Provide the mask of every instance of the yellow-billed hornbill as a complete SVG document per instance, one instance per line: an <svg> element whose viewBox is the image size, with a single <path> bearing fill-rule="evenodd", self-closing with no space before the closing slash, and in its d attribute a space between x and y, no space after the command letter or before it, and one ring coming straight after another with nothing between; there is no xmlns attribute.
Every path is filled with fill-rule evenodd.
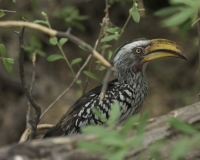
<svg viewBox="0 0 200 160"><path fill-rule="evenodd" d="M187 59L185 55L181 51L180 47L173 42L165 39L159 39L147 40L142 39L136 40L126 44L119 48L113 61L113 64L116 70L115 75L117 79L110 81L104 98L103 100L100 100L100 96L101 86L98 86L82 96L70 107L66 113L60 120L57 124L46 133L44 137L59 136L64 135L68 135L80 133L81 128L87 125L101 125L104 123L93 113L92 108L96 107L105 119L109 119L109 112L113 102L118 101L121 108L121 112L117 124L121 124L131 116L135 114L139 111L144 100L147 94L147 88L148 90L147 81L145 74L146 62L160 58L165 57L173 57L178 58Z"/></svg>

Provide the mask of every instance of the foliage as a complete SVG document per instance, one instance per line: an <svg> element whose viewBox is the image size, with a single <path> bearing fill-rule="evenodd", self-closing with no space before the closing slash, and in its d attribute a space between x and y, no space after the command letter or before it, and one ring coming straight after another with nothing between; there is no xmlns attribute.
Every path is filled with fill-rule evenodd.
<svg viewBox="0 0 200 160"><path fill-rule="evenodd" d="M114 103L111 108L109 121L105 121L105 117L102 117L101 112L100 114L97 108L93 110L98 117L101 121L107 124L103 126L87 126L82 129L83 134L92 134L97 136L97 140L92 142L84 141L78 142L79 149L80 148L91 152L95 152L102 153L106 159L111 160L115 159L116 160L123 160L130 150L136 148L142 147L143 142L144 138L145 128L147 124L148 117L148 112L144 112L141 116L137 115L132 117L126 121L122 127L118 129L116 129L117 120L120 112L120 108L118 103ZM196 128L191 125L174 118L168 118L168 122L171 126L173 128L177 131L183 133L183 136L179 138L171 151L170 158L172 160L179 160L190 150L195 146L199 144L200 136L199 132ZM160 159L162 147L164 149L166 140L164 139L160 139L149 146L148 149L149 157L153 159ZM133 137L127 138L127 135L131 135L130 133L132 130L136 132ZM144 159L144 157L142 156L139 158Z"/></svg>
<svg viewBox="0 0 200 160"><path fill-rule="evenodd" d="M0 9L0 18L4 17L5 15L4 11L1 11Z"/></svg>
<svg viewBox="0 0 200 160"><path fill-rule="evenodd" d="M65 22L65 24L69 27L74 27L80 30L84 30L85 29L83 25L82 26L81 21L83 21L89 18L86 16L80 15L80 13L77 7L71 6L68 7L65 7L61 9L56 10L53 14L53 16L54 16L60 19Z"/></svg>
<svg viewBox="0 0 200 160"><path fill-rule="evenodd" d="M14 64L14 59L12 58L7 58L7 55L5 46L2 44L0 44L0 55L1 57L0 58L3 62L5 69L6 67L7 72L11 73L13 71L11 63L12 64Z"/></svg>
<svg viewBox="0 0 200 160"><path fill-rule="evenodd" d="M94 134L98 136L98 137L97 141L93 142L89 142L85 141L79 142L78 145L81 148L85 150L99 152L103 153L107 159L111 160L115 159L116 160L122 160L128 152L132 148L137 146L138 147L142 145L144 133L144 128L146 125L148 117L148 113L146 112L140 116L139 115L132 117L127 121L126 122L120 130L116 130L116 128L117 120L120 115L120 107L118 103L117 102L112 105L110 113L110 118L106 121L105 121L105 117L101 117L101 113L97 113L98 109L95 110L95 114L98 115L98 116L100 120L106 122L107 129L105 126L87 126L82 129L83 133L88 134ZM136 131L136 136L132 138L128 139L127 140L127 135L136 124L139 120L141 122L135 127Z"/></svg>
<svg viewBox="0 0 200 160"><path fill-rule="evenodd" d="M30 59L32 58L32 54L35 52L39 55L43 57L47 56L46 55L46 53L42 50L43 48L42 44L36 35L32 34L32 36L30 38L29 45L27 44L24 45L24 50L29 53L29 57Z"/></svg>
<svg viewBox="0 0 200 160"><path fill-rule="evenodd" d="M89 77L93 79L97 79L97 78L94 73L93 73L89 71L83 71L84 74Z"/></svg>
<svg viewBox="0 0 200 160"><path fill-rule="evenodd" d="M155 11L155 15L160 16L167 16L169 17L162 21L162 25L166 27L181 25L182 25L182 32L186 32L190 27L191 24L197 20L198 16L198 9L200 9L200 5L199 0L183 0L185 1L179 0L171 0L169 1L171 5L171 6L160 10L156 12Z"/></svg>

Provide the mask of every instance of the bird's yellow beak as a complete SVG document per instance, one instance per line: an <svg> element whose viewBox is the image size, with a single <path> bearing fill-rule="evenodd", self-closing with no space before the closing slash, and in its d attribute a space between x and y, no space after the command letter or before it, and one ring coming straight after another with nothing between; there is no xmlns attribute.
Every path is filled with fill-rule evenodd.
<svg viewBox="0 0 200 160"><path fill-rule="evenodd" d="M180 58L183 59L188 60L186 56L183 53L180 47L174 42L170 41L166 39L152 39L151 41L150 39L150 43L145 49L145 54L142 60L143 63L154 60L159 58L168 57Z"/></svg>

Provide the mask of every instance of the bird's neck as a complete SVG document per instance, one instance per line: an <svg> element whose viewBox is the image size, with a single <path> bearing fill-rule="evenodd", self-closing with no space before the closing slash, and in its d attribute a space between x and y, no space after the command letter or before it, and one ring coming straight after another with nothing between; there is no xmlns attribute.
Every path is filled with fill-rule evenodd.
<svg viewBox="0 0 200 160"><path fill-rule="evenodd" d="M119 83L127 84L132 85L139 84L143 86L143 84L147 86L147 80L145 74L145 68L141 68L141 70L136 72L133 71L132 68L129 70L121 71L117 71L115 75L116 75Z"/></svg>

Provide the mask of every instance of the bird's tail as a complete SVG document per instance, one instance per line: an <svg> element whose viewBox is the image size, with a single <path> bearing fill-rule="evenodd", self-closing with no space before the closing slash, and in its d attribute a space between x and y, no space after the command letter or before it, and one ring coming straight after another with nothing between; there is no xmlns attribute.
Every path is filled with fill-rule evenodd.
<svg viewBox="0 0 200 160"><path fill-rule="evenodd" d="M44 138L53 137L56 132L58 129L58 127L56 126L54 126L48 130L43 137Z"/></svg>

